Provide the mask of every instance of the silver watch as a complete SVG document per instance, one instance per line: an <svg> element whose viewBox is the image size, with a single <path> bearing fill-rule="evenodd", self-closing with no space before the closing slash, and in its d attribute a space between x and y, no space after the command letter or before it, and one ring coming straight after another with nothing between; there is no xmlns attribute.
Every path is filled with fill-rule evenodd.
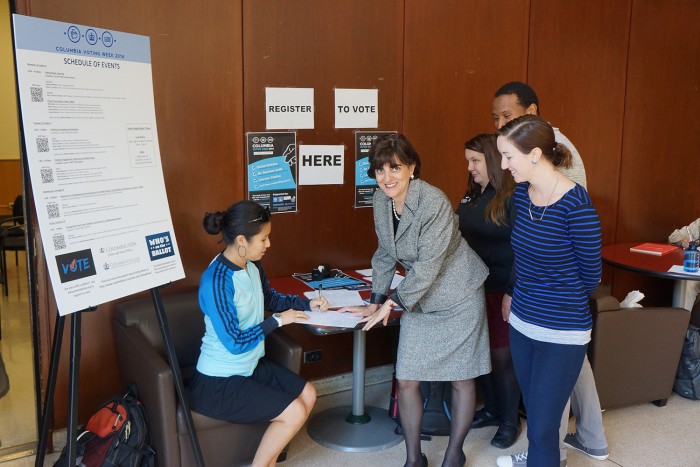
<svg viewBox="0 0 700 467"><path fill-rule="evenodd" d="M278 322L278 326L281 327L283 324L282 317L281 313L275 313L271 316Z"/></svg>

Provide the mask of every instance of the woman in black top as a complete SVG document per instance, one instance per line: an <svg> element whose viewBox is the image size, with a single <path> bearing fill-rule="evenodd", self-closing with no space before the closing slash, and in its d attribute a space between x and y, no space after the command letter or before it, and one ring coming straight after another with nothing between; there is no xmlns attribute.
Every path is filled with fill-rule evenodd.
<svg viewBox="0 0 700 467"><path fill-rule="evenodd" d="M472 427L499 426L498 430L490 443L495 447L508 448L514 444L520 432L520 424L518 412L520 392L513 368L509 343L509 332L507 320L502 310L509 309L514 283L512 275L514 257L510 242L511 228L515 220L515 210L512 204L512 195L515 185L512 175L500 167L501 157L496 145L496 134L481 134L465 142L465 154L468 164L469 178L467 191L458 208L459 227L463 237L489 268L489 273L485 286L491 354L492 372L480 378L485 394L485 406L475 413Z"/></svg>

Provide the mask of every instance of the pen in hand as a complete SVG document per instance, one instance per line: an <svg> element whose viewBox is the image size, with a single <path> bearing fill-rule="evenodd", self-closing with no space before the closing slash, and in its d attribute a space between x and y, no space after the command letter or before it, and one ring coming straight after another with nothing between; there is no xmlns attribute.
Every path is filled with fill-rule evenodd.
<svg viewBox="0 0 700 467"><path fill-rule="evenodd" d="M321 311L322 297L322 293L323 287L322 283L319 284L318 293L318 301L319 299L318 309L319 313Z"/></svg>

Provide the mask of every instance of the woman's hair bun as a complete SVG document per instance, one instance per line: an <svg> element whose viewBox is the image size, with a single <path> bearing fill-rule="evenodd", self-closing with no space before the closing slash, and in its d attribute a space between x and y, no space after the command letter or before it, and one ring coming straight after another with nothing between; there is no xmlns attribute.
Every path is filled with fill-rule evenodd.
<svg viewBox="0 0 700 467"><path fill-rule="evenodd" d="M553 150L553 158L552 162L555 167L571 168L573 160L573 157L570 151L565 145L561 143L555 142Z"/></svg>
<svg viewBox="0 0 700 467"><path fill-rule="evenodd" d="M216 235L222 232L222 223L224 212L218 211L213 213L205 213L203 221L203 225L206 232L212 235Z"/></svg>

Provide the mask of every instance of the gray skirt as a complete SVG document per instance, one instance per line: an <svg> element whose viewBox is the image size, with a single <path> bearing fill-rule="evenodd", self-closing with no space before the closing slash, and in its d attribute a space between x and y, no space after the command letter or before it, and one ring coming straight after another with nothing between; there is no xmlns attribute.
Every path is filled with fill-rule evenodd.
<svg viewBox="0 0 700 467"><path fill-rule="evenodd" d="M396 378L406 380L433 381L454 381L471 379L491 372L488 330L484 292L482 286L460 303L449 309L430 312L404 312L400 322L400 334L396 370Z"/></svg>

